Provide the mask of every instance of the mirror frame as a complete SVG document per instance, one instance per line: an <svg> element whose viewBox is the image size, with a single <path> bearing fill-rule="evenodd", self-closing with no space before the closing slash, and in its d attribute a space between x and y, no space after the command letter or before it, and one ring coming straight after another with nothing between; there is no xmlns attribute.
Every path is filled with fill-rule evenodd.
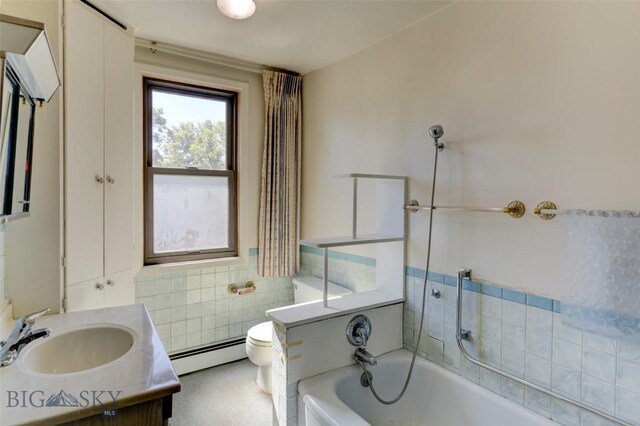
<svg viewBox="0 0 640 426"><path fill-rule="evenodd" d="M18 95L13 97L9 106L11 118L8 129L9 134L7 146L6 171L5 176L0 176L0 194L3 198L3 203L0 212L0 219L11 220L29 216L30 212L31 179L32 175L35 107L36 102L21 82L17 74L6 60L4 63L2 77L2 87L7 79L12 86L12 92L17 91ZM25 161L25 179L23 188L14 188L14 181L16 166L17 137L20 101L29 103L29 119L27 141L27 149ZM22 202L22 211L13 212L13 196L16 191L24 190L24 196Z"/></svg>

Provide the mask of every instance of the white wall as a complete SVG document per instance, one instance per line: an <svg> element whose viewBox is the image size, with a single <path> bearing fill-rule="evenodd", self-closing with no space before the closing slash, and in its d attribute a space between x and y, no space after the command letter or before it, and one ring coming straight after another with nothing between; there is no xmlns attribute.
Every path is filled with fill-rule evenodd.
<svg viewBox="0 0 640 426"><path fill-rule="evenodd" d="M61 244L60 225L60 136L61 91L60 89L44 109L36 108L31 203L31 215L27 218L9 222L6 226L5 235L6 251L5 255L6 273L5 296L12 299L14 315L19 316L48 306L54 312L58 312L60 307L60 248ZM43 22L59 69L61 64L59 52L59 6L57 1L12 0L2 0L1 13L37 21Z"/></svg>
<svg viewBox="0 0 640 426"><path fill-rule="evenodd" d="M640 93L640 51L636 43L640 38L640 3L604 2L457 2L362 52L304 77L303 207L302 230L303 238L349 233L350 186L326 179L328 175L353 171L410 175L410 197L427 204L434 149L427 128L436 123L444 125L446 150L440 156L436 204L499 207L516 198L527 204L527 215L518 221L497 213L435 213L432 270L452 275L462 266L473 268L476 278L557 298L562 295L564 230L561 219L542 221L531 213L541 200L550 200L565 208L640 209L639 169ZM424 268L427 215L421 212L410 217L409 265Z"/></svg>

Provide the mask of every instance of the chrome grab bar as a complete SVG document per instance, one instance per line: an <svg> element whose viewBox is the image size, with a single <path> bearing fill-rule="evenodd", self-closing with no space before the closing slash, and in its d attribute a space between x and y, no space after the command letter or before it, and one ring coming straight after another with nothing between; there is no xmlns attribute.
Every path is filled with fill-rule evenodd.
<svg viewBox="0 0 640 426"><path fill-rule="evenodd" d="M456 341L461 354L470 362L474 364L521 384L578 407L617 424L623 426L635 426L599 410L588 406L583 403L557 393L508 373L480 361L470 356L464 347L462 340L465 339L464 332L467 331L462 329L462 294L463 280L471 280L471 269L463 268L458 271L457 278L457 287L456 291L457 305L456 330Z"/></svg>

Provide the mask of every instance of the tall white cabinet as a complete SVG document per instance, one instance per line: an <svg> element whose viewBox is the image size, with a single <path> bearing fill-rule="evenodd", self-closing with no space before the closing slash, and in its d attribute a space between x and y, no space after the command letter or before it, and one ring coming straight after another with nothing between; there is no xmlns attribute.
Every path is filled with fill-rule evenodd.
<svg viewBox="0 0 640 426"><path fill-rule="evenodd" d="M132 273L133 239L133 67L134 45L133 35L119 27L77 0L64 0L65 161L65 294L67 311L73 311L134 303L134 289Z"/></svg>

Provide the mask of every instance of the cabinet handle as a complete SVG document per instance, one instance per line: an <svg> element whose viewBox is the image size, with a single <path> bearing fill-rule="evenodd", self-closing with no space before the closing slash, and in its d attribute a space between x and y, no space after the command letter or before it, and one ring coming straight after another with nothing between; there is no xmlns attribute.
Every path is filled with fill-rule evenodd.
<svg viewBox="0 0 640 426"><path fill-rule="evenodd" d="M115 178L111 177L112 176L107 176L107 182L111 184L115 184Z"/></svg>
<svg viewBox="0 0 640 426"><path fill-rule="evenodd" d="M101 176L97 175L96 175L95 179L98 183L102 184L104 181L104 180Z"/></svg>
<svg viewBox="0 0 640 426"><path fill-rule="evenodd" d="M110 286L115 286L115 281L109 279L108 281L107 279L107 285Z"/></svg>
<svg viewBox="0 0 640 426"><path fill-rule="evenodd" d="M96 283L96 286L95 284L96 289L101 290L105 289L104 288L104 284L100 283Z"/></svg>

